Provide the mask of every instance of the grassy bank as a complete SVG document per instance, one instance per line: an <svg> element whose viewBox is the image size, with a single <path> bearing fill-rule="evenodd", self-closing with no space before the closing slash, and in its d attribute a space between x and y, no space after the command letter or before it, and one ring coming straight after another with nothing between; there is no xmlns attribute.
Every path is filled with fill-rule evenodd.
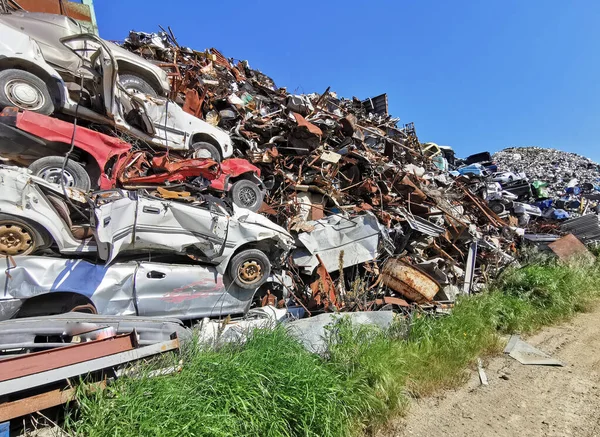
<svg viewBox="0 0 600 437"><path fill-rule="evenodd" d="M385 422L392 415L402 412L410 398L427 395L434 390L454 386L464 381L465 368L477 357L500 349L498 333L530 332L543 326L563 320L588 307L599 294L600 264L585 266L578 262L568 266L547 262L538 262L520 269L507 271L486 293L460 300L450 316L436 318L414 316L407 339L398 334L403 330L396 326L386 333L367 327L355 327L342 317L331 331L332 340L328 358L323 359L308 353L282 329L256 332L245 346L229 345L215 351L186 351L183 371L175 375L134 380L123 378L104 391L80 394L80 408L72 413L65 424L70 433L89 436L345 436L356 435Z"/></svg>

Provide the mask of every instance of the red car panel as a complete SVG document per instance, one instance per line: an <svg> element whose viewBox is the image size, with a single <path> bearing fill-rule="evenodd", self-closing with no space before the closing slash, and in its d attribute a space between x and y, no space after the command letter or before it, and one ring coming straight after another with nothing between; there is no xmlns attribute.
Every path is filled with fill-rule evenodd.
<svg viewBox="0 0 600 437"><path fill-rule="evenodd" d="M260 178L260 169L245 159L231 158L224 161L220 164L220 172L215 170L213 166L218 165L215 161L198 159L187 159L179 157L174 153L169 154L174 159L166 159L167 154L161 154L154 157L149 167L156 167L166 170L159 173L152 171L153 175L146 175L139 173L130 177L122 176L124 172L139 153L147 152L131 152L132 145L122 140L78 125L75 131L74 145L92 156L100 168L100 178L99 185L100 189L110 189L115 187L118 182L130 184L143 183L158 184L166 182L179 182L189 177L201 176L211 181L210 189L218 191L227 191L229 187L229 180L249 173ZM54 118L33 112L27 111L15 113L11 111L10 115L16 114L16 122L15 127L22 131L40 138L48 142L70 144L73 133L73 124ZM105 172L106 163L114 156L120 157L115 161L110 178Z"/></svg>
<svg viewBox="0 0 600 437"><path fill-rule="evenodd" d="M132 146L128 143L118 138L109 136L96 131L91 130L84 127L78 126L75 131L74 145L92 156L99 166L101 173L100 182L99 184L101 189L108 189L113 188L113 184L104 173L104 168L107 162L112 156L122 154L130 151ZM49 141L70 144L73 133L73 124L57 119L30 111L17 113L16 122L16 127L21 130Z"/></svg>

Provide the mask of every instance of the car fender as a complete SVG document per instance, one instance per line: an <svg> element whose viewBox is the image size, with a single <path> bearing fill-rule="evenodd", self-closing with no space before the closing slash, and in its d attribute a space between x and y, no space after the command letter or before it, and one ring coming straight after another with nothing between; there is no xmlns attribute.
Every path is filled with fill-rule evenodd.
<svg viewBox="0 0 600 437"><path fill-rule="evenodd" d="M116 155L119 156L131 150L131 144L127 143L119 138L109 136L102 133L79 126L75 130L74 143L75 147L87 153L94 159L100 170L100 188L105 189L112 188L112 183L105 173L106 162ZM29 111L25 111L17 114L16 127L21 130L50 142L69 144L72 138L74 128L72 123L68 123L48 116Z"/></svg>
<svg viewBox="0 0 600 437"><path fill-rule="evenodd" d="M46 200L42 197L42 193L38 193L33 195L29 194L24 199L25 206L24 208L8 203L4 201L0 201L0 212L23 218L35 223L45 229L55 242L60 252L96 252L95 245L74 239L67 225ZM31 202L37 203L35 211L30 208Z"/></svg>
<svg viewBox="0 0 600 437"><path fill-rule="evenodd" d="M36 69L45 73L46 77L42 79L54 82L59 92L59 96L53 96L57 99L56 103L61 107L67 102L68 91L62 78L58 72L45 61L41 49L36 41L24 33L4 24L0 23L0 64L2 69L9 68L14 66L23 67L34 67L26 69L36 75Z"/></svg>
<svg viewBox="0 0 600 437"><path fill-rule="evenodd" d="M224 273L232 256L244 246L254 243L259 243L265 240L270 240L275 241L277 247L285 253L291 251L294 247L294 238L283 228L261 215L240 207L234 206L234 217L230 222L225 250L222 255L213 261L220 263L217 266L217 271Z"/></svg>
<svg viewBox="0 0 600 437"><path fill-rule="evenodd" d="M228 192L235 181L241 179L249 180L257 184L261 190L265 189L264 185L260 177L260 169L245 159L237 158L231 158L224 160L221 164L221 176L211 182L211 189L224 192Z"/></svg>
<svg viewBox="0 0 600 437"><path fill-rule="evenodd" d="M54 240L61 252L95 252L97 248L88 241L86 242L74 239L67 225L50 204L44 194L39 188L36 183L43 185L55 190L61 188L57 185L49 183L42 179L31 176L27 169L19 168L3 168L0 172L0 188L2 195L0 202L0 212L20 217L31 221L44 228Z"/></svg>

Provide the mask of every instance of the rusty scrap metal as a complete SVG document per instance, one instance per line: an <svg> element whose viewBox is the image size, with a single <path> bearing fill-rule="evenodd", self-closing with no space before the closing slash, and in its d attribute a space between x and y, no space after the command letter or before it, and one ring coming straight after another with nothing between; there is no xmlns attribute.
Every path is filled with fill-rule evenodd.
<svg viewBox="0 0 600 437"><path fill-rule="evenodd" d="M110 355L134 349L137 345L137 337L135 331L130 334L125 334L90 342L67 346L63 348L52 349L6 359L0 361L0 381L5 381L59 368L71 364L75 364Z"/></svg>
<svg viewBox="0 0 600 437"><path fill-rule="evenodd" d="M391 258L383 265L382 276L383 282L390 288L411 300L417 303L424 303L432 301L434 297L440 290L440 285L430 275L399 259Z"/></svg>

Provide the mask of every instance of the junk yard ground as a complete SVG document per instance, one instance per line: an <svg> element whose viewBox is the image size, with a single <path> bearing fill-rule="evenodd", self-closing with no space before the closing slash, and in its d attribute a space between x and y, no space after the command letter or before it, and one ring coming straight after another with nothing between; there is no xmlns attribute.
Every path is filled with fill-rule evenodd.
<svg viewBox="0 0 600 437"><path fill-rule="evenodd" d="M63 404L78 405L77 384L101 394L126 378L172 378L185 371L186 359L150 372L142 366L155 356L176 354L181 349L213 347L212 353L253 339L254 332L283 329L324 367L335 363L336 325L347 319L352 326L370 326L395 337L389 342L409 342L423 319L446 324L464 303L493 296L506 273L517 275L535 261L551 269L573 261L593 270L593 246L600 238L600 166L584 157L551 149L509 148L492 155L486 151L460 159L460 150L419 140L416 126L389 115L387 94L342 98L330 87L316 94L291 94L245 60L235 61L213 48L179 46L174 29L130 33L116 44L97 37L89 14L73 18L21 8L16 2L0 1L0 104L0 247L5 273L0 279L0 420L6 429L28 429L44 410L65 421ZM84 409L66 416L86 427ZM346 420L372 426L358 413L346 414ZM547 291L533 287L527 298ZM300 433L287 421L290 434ZM476 362L468 356L462 366Z"/></svg>

